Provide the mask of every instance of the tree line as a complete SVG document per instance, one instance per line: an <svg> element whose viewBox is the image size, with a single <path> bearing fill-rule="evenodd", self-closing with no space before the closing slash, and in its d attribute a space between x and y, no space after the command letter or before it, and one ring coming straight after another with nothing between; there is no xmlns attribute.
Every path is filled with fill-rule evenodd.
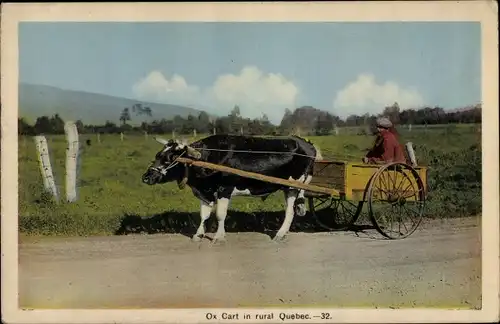
<svg viewBox="0 0 500 324"><path fill-rule="evenodd" d="M269 121L268 117L264 114L259 118L252 119L241 116L239 107L235 106L228 116L213 118L203 111L197 116L191 115L184 117L178 115L171 119L161 119L148 122L143 122L139 125L133 126L127 123L132 120L131 110L138 115L145 114L152 117L153 113L150 108L137 104L130 109L126 107L119 115L119 125L109 120L100 125L84 124L80 119L75 122L79 133L83 134L92 133L123 133L146 132L152 134L169 134L173 132L177 134L189 134L224 133L235 134L242 133L252 135L272 135L296 133L306 133L320 135L327 135L332 133L336 127L368 126L372 125L378 116L388 116L395 125L423 125L461 123L481 123L481 105L476 105L453 111L446 111L440 107L426 107L419 109L400 110L399 105L395 103L387 107L379 114L351 115L344 119L322 110L309 106L304 106L294 110L286 109L280 124L275 125ZM64 134L64 120L56 113L54 116L39 116L33 125L29 124L24 118L18 118L18 134L23 135L54 134Z"/></svg>

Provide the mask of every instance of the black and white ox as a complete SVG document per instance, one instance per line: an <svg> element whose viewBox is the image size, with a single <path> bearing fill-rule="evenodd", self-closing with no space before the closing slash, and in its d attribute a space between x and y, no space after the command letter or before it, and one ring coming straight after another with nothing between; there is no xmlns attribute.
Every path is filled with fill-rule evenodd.
<svg viewBox="0 0 500 324"><path fill-rule="evenodd" d="M177 181L180 187L186 185L190 187L194 195L201 201L200 214L201 221L193 240L198 241L205 235L205 222L210 216L215 204L218 228L212 242L223 241L225 234L225 227L224 223L231 197L239 195L252 196L261 196L263 201L267 196L280 190L285 193L285 219L273 240L282 240L288 232L295 214L303 217L306 213L304 191L278 184L253 179L200 167L179 163L176 158L183 157L225 166L241 170L284 179L297 180L306 184L311 181L314 161L321 159L321 153L311 142L295 136L280 138L264 138L245 136L221 135L212 135L188 145L174 140L155 139L165 146L156 155L155 159L142 177L142 181L149 185Z"/></svg>

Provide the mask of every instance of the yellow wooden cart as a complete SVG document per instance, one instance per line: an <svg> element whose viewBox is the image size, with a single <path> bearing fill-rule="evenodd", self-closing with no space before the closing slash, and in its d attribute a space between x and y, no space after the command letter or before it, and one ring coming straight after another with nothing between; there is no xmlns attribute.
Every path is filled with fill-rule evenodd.
<svg viewBox="0 0 500 324"><path fill-rule="evenodd" d="M391 239L399 239L407 237L413 233L421 223L427 194L427 167L414 167L405 163L391 163L383 165L356 163L344 161L318 161L314 162L313 180L309 185L296 181L268 176L236 169L221 165L179 157L178 162L219 171L305 190L305 195L308 200L310 214L315 218L319 225L329 230L348 228L356 222L366 202L368 209L368 213L375 228L384 236Z"/></svg>
<svg viewBox="0 0 500 324"><path fill-rule="evenodd" d="M312 190L305 191L309 206L309 210L320 226L328 230L345 229L353 225L358 219L366 202L368 209L368 214L374 226L380 233L388 238L397 239L408 237L417 229L422 220L428 188L427 183L427 168L422 166L411 166L405 163L391 163L382 165L358 163L343 161L316 161L314 165L314 175L311 185L334 189L335 193L330 195Z"/></svg>

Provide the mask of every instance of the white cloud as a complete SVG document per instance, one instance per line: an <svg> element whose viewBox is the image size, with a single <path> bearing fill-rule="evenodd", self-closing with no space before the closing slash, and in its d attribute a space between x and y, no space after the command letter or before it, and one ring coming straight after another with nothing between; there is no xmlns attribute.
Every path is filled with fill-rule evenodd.
<svg viewBox="0 0 500 324"><path fill-rule="evenodd" d="M238 75L228 74L219 76L209 90L209 94L223 109L230 110L235 104L239 105L242 115L252 118L260 117L265 112L273 122L280 122L286 108L293 108L299 90L296 85L281 74L270 73L266 74L255 67L244 67Z"/></svg>
<svg viewBox="0 0 500 324"><path fill-rule="evenodd" d="M185 79L181 76L174 74L170 80L164 76L160 71L152 71L144 78L138 81L133 87L133 92L136 97L145 100L151 100L161 102L184 104L190 104L193 98L199 96L199 89L195 86L188 85Z"/></svg>
<svg viewBox="0 0 500 324"><path fill-rule="evenodd" d="M133 87L134 94L143 100L153 100L167 103L200 105L198 107L212 107L211 112L218 114L225 115L229 113L235 105L239 105L242 116L253 118L261 117L264 112L272 122L279 123L284 113L285 108L293 109L299 92L298 86L281 74L266 73L253 66L247 66L242 69L239 74L227 74L218 76L210 87L203 89L189 84L182 76L174 75L170 80L158 71L153 71L146 77L138 81Z"/></svg>
<svg viewBox="0 0 500 324"><path fill-rule="evenodd" d="M343 117L353 114L361 115L367 113L377 114L382 112L385 107L397 102L402 110L410 108L418 108L425 102L420 93L415 88L405 88L392 81L388 81L384 83L377 83L374 76L370 74L360 74L356 80L348 84L341 90L337 94L333 101L333 106L336 114Z"/></svg>

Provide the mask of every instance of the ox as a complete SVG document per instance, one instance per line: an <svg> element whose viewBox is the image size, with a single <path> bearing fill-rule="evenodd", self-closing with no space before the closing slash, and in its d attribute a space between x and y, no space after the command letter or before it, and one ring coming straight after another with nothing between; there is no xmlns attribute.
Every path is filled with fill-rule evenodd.
<svg viewBox="0 0 500 324"><path fill-rule="evenodd" d="M225 240L225 220L231 197L239 195L261 197L263 201L267 196L280 190L285 193L285 218L279 230L272 240L278 241L284 238L288 232L295 214L302 216L306 214L304 190L292 188L286 186L243 177L213 170L180 163L175 159L180 156L279 178L300 181L307 184L311 181L314 161L321 159L321 153L311 142L295 136L280 138L264 138L245 136L223 135L213 135L190 144L182 143L178 141L155 139L165 146L156 155L155 159L143 175L142 180L145 184L152 185L176 181L181 189L186 185L190 187L194 195L201 201L200 212L201 221L193 240L198 241L205 235L205 222L210 216L215 204L218 229L211 243Z"/></svg>

